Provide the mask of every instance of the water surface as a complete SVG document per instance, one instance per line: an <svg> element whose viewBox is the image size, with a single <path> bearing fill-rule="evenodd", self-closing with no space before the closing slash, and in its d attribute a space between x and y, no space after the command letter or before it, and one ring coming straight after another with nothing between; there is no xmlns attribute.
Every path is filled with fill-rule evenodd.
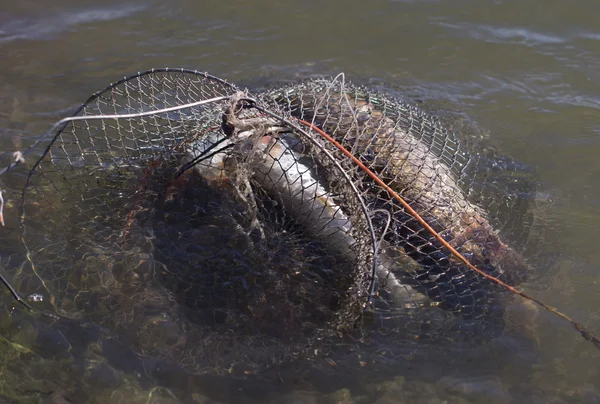
<svg viewBox="0 0 600 404"><path fill-rule="evenodd" d="M542 247L529 249L540 274L524 287L527 291L599 332L600 252L597 248L600 224L600 36L596 18L600 9L598 2L458 0L346 2L292 1L275 2L115 1L63 1L59 6L33 0L6 4L0 12L0 149L21 149L93 93L124 76L154 67L183 67L204 70L244 86L257 87L318 75L334 75L343 71L349 80L383 89L403 99L478 125L479 135L497 146L498 150L533 168L539 177L537 242ZM103 330L74 328L55 333L52 325L17 309L9 316L14 304L6 294L2 313L4 374L11 387L5 395L7 400L35 401L35 397L52 395L77 401L152 402L263 400L313 402L432 402L468 400L474 402L596 402L600 400L600 353L565 324L545 312L514 326L519 331L534 327L535 342L508 338L470 349L458 345L454 354L432 349L412 351L381 369L357 369L353 372L325 371L321 384L288 378L259 387L241 382L194 378L180 369L167 369L119 350L118 343L100 353L81 341L97 341ZM2 186L17 195L25 170L2 178ZM82 362L74 365L61 356L69 345ZM3 259L19 249L17 244L4 247ZM37 381L33 386L21 382L23 371ZM86 374L80 383L70 383L82 371ZM6 219L14 225L16 219L7 208Z"/></svg>

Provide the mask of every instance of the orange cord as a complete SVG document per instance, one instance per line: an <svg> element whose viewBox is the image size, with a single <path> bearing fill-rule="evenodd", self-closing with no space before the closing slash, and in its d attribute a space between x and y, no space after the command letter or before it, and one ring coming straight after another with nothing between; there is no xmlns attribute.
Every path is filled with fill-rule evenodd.
<svg viewBox="0 0 600 404"><path fill-rule="evenodd" d="M383 188L395 199L401 204L408 213L412 216L446 248L457 258L478 274L491 281L518 295L535 303L547 310L570 322L580 333L585 339L593 343L600 350L600 339L588 330L582 325L554 308L520 291L497 278L486 273L478 269L436 232L411 206L382 180L351 153L338 142L330 136L310 122L298 119L299 123L315 131L325 139L336 147L356 164L372 179Z"/></svg>

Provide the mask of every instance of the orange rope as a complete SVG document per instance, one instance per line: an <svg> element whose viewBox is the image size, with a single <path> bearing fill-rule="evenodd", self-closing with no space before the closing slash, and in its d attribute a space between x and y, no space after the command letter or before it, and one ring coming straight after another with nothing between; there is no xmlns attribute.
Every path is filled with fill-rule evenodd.
<svg viewBox="0 0 600 404"><path fill-rule="evenodd" d="M402 205L407 212L412 216L446 248L457 258L471 269L481 276L528 300L532 301L545 309L570 322L573 327L587 340L591 342L600 350L600 339L582 325L556 309L520 291L497 278L486 273L478 269L436 232L409 204L357 158L333 138L311 123L303 120L297 120L303 125L314 130L318 133L325 139L336 147L356 164L372 179Z"/></svg>

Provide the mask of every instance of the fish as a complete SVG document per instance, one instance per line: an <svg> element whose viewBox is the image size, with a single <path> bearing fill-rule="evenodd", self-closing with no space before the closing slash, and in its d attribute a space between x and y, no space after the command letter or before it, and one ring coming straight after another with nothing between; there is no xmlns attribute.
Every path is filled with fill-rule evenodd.
<svg viewBox="0 0 600 404"><path fill-rule="evenodd" d="M458 179L451 165L453 156L461 156L450 133L416 108L351 85L318 79L271 90L261 100L269 105L276 105L292 118L312 122L315 126L329 134L407 201L432 227L446 241L473 265L504 282L515 285L524 281L531 270L524 257L502 239L490 222L484 210L470 200L458 184ZM364 174L355 178L355 182L364 195L371 209L384 209L390 212L393 222L384 237L392 249L401 250L420 264L417 270L395 272L399 283L405 283L425 293L445 310L467 312L478 315L477 303L485 302L489 295L484 289L485 279L468 268L448 251L391 197L383 188L376 186ZM426 141L426 134L447 135L448 142L441 145Z"/></svg>
<svg viewBox="0 0 600 404"><path fill-rule="evenodd" d="M332 255L340 257L349 262L356 262L358 259L355 247L357 243L352 222L341 205L317 176L313 167L295 150L299 140L291 137L266 135L253 144L254 152L259 152L261 157L252 161L252 181L281 205L282 209L300 225L307 236L320 242ZM385 242L380 246L376 264L376 276L380 285L386 289L397 308L412 309L424 304L427 298L396 278L390 265L411 265L412 259L406 256L392 258L387 252L391 251ZM227 182L236 174L231 171L238 167L227 162L233 156L224 150L196 163L193 169L194 173L214 183L222 184ZM188 151L187 161L195 159L218 143L221 148L233 145L233 141L216 133L212 133L194 142ZM246 137L250 138L253 134L247 133Z"/></svg>
<svg viewBox="0 0 600 404"><path fill-rule="evenodd" d="M302 225L308 236L326 242L332 253L345 257L352 257L351 247L357 242L352 236L352 226L350 220L326 189L314 176L310 167L300 162L298 157L283 139L275 139L269 135L261 137L256 147L264 156L252 166L252 179L266 192L283 205L283 209ZM218 153L203 161L198 162L194 167L194 172L202 177L211 181L226 182L235 175L227 160L232 156L226 152ZM217 141L217 135L208 135L190 149L189 160L193 159ZM231 144L230 139L220 143L221 148Z"/></svg>

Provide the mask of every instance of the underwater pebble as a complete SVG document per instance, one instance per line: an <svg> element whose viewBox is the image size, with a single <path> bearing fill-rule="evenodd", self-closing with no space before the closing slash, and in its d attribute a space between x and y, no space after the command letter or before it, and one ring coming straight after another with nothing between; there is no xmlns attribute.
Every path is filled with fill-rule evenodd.
<svg viewBox="0 0 600 404"><path fill-rule="evenodd" d="M332 393L328 394L324 402L334 404L353 404L354 402L352 395L349 389L343 388Z"/></svg>
<svg viewBox="0 0 600 404"><path fill-rule="evenodd" d="M199 393L192 393L191 395L191 399L194 404L219 404L221 403L210 398L209 397Z"/></svg>
<svg viewBox="0 0 600 404"><path fill-rule="evenodd" d="M448 402L439 397L439 395L434 384L430 383L415 381L410 381L406 382L404 376L399 376L390 381L377 384L375 394L379 396L373 403L378 404L417 403L438 404L447 404ZM462 404L462 399L458 398L458 401L453 401L453 403Z"/></svg>
<svg viewBox="0 0 600 404"><path fill-rule="evenodd" d="M504 403L512 401L512 397L497 377L486 377L466 379L462 379L451 377L444 377L437 382L437 387L452 395L461 396L469 401L492 403Z"/></svg>
<svg viewBox="0 0 600 404"><path fill-rule="evenodd" d="M293 392L289 394L283 395L277 398L274 402L276 404L317 404L319 403L314 393L297 391L299 392Z"/></svg>
<svg viewBox="0 0 600 404"><path fill-rule="evenodd" d="M176 345L181 342L184 337L178 324L168 317L165 312L148 319L144 327L145 334L151 336L153 340L159 340L170 346Z"/></svg>
<svg viewBox="0 0 600 404"><path fill-rule="evenodd" d="M546 396L542 395L534 395L531 399L531 404L568 404L567 402L558 397L552 397L550 398Z"/></svg>
<svg viewBox="0 0 600 404"><path fill-rule="evenodd" d="M567 391L564 395L565 399L569 402L578 402L594 404L600 404L600 390L591 386L583 387Z"/></svg>
<svg viewBox="0 0 600 404"><path fill-rule="evenodd" d="M60 391L55 391L45 398L42 402L42 404L70 404L71 402L64 398L64 392Z"/></svg>
<svg viewBox="0 0 600 404"><path fill-rule="evenodd" d="M32 346L32 350L38 353L45 358L49 358L60 355L66 359L72 359L71 346L65 335L58 330L49 326L41 326L38 330L35 342Z"/></svg>
<svg viewBox="0 0 600 404"><path fill-rule="evenodd" d="M439 397L435 384L425 382L413 381L405 383L404 390L404 400L400 401L398 398L395 403L401 402L417 403L440 404L447 403Z"/></svg>
<svg viewBox="0 0 600 404"><path fill-rule="evenodd" d="M398 376L389 381L385 381L381 383L374 384L374 390L373 394L378 394L378 395L382 394L393 393L392 394L401 392L403 388L405 382L405 378L402 376Z"/></svg>
<svg viewBox="0 0 600 404"><path fill-rule="evenodd" d="M89 372L89 381L94 387L101 388L113 388L117 386L119 382L114 370L105 364L99 364L93 368Z"/></svg>

